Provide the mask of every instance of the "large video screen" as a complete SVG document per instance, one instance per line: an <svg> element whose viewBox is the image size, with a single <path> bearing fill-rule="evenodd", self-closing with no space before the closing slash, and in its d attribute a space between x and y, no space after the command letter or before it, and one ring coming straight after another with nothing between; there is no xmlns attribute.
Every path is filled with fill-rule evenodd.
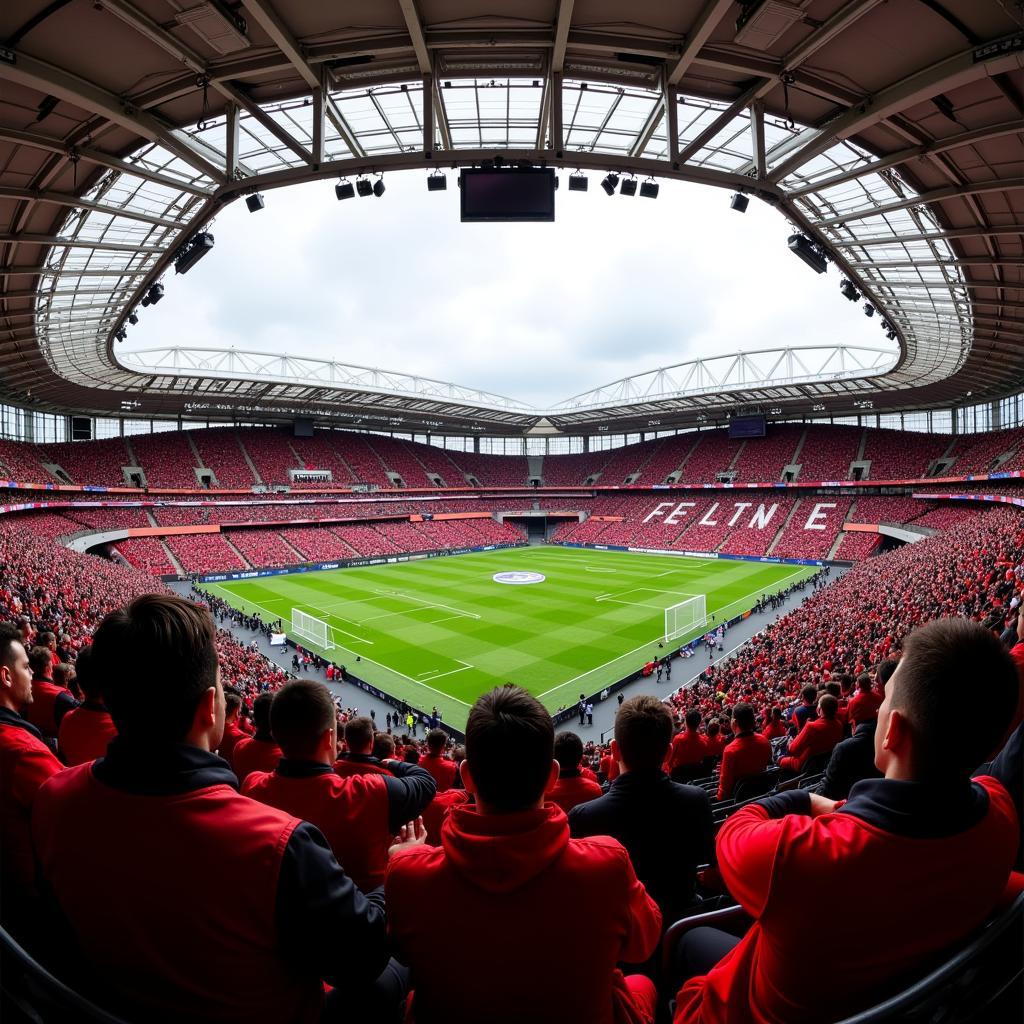
<svg viewBox="0 0 1024 1024"><path fill-rule="evenodd" d="M461 203L461 221L466 222L550 222L555 220L555 171L549 168L498 169L464 169L460 177Z"/></svg>
<svg viewBox="0 0 1024 1024"><path fill-rule="evenodd" d="M749 416L733 417L729 422L728 431L728 437L738 439L764 437L766 433L766 420L764 416L757 415Z"/></svg>

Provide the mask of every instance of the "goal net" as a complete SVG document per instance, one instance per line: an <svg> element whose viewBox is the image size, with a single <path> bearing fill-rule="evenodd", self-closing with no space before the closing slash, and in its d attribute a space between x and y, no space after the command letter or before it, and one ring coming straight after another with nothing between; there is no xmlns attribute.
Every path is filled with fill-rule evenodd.
<svg viewBox="0 0 1024 1024"><path fill-rule="evenodd" d="M697 595L682 602L673 605L665 609L664 639L669 642L696 628L704 626L706 622L706 612L705 595Z"/></svg>
<svg viewBox="0 0 1024 1024"><path fill-rule="evenodd" d="M333 649L335 645L333 640L330 626L324 621L316 618L296 608L293 608L291 622L293 634L315 645L324 650Z"/></svg>

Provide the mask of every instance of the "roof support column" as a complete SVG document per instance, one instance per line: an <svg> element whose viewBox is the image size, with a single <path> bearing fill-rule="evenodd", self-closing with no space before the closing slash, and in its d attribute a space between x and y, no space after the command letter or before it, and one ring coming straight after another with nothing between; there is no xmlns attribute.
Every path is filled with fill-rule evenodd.
<svg viewBox="0 0 1024 1024"><path fill-rule="evenodd" d="M550 119L551 129L551 147L557 157L561 159L564 148L563 123L563 102L562 89L563 75L561 71L553 71L551 77Z"/></svg>
<svg viewBox="0 0 1024 1024"><path fill-rule="evenodd" d="M312 161L315 166L325 162L326 123L326 97L327 93L326 66L322 66L320 70L318 85L312 89L313 110L312 129Z"/></svg>
<svg viewBox="0 0 1024 1024"><path fill-rule="evenodd" d="M670 163L677 167L679 160L678 102L678 88L674 85L666 84L665 89L666 130L667 134L667 156Z"/></svg>
<svg viewBox="0 0 1024 1024"><path fill-rule="evenodd" d="M239 177L239 135L240 109L238 105L229 101L225 107L226 118L225 125L225 133L226 173L228 180L233 180Z"/></svg>
<svg viewBox="0 0 1024 1024"><path fill-rule="evenodd" d="M750 105L750 122L754 168L757 180L763 180L766 176L766 153L764 123L764 117L765 105L763 100L757 99Z"/></svg>

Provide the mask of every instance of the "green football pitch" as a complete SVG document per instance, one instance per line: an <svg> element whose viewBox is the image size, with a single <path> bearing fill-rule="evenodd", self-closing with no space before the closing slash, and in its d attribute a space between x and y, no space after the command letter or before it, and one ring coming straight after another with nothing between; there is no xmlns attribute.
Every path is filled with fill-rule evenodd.
<svg viewBox="0 0 1024 1024"><path fill-rule="evenodd" d="M426 710L436 704L447 723L462 729L474 697L494 686L513 681L534 693L552 712L638 669L656 652L665 627L664 609L695 595L705 595L708 622L714 614L718 622L748 610L760 596L816 572L812 567L536 546L388 564L204 585L237 608L273 619L280 617L290 637L293 608L329 623L336 647L321 652L387 693ZM527 585L505 585L492 579L496 573L521 571L543 574L543 582ZM673 641L673 647L707 631L698 625Z"/></svg>

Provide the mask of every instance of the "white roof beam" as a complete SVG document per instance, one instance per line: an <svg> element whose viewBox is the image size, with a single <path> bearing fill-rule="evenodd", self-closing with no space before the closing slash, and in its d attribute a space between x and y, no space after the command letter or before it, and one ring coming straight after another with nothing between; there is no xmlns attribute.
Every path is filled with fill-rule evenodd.
<svg viewBox="0 0 1024 1024"><path fill-rule="evenodd" d="M421 74L429 74L432 70L431 60L424 33L422 23L416 8L414 0L399 0L399 5L408 30L413 49L415 53Z"/></svg>
<svg viewBox="0 0 1024 1024"><path fill-rule="evenodd" d="M0 199L24 200L30 202L39 202L84 209L118 217L135 220L161 227L176 229L183 227L182 222L136 211L124 206L113 206L86 200L71 194L53 191L22 188L4 187L0 186Z"/></svg>
<svg viewBox="0 0 1024 1024"><path fill-rule="evenodd" d="M728 10L733 6L733 0L708 0L698 17L693 27L686 37L686 41L678 58L669 68L667 74L667 84L677 85L689 69L701 48L707 41Z"/></svg>

